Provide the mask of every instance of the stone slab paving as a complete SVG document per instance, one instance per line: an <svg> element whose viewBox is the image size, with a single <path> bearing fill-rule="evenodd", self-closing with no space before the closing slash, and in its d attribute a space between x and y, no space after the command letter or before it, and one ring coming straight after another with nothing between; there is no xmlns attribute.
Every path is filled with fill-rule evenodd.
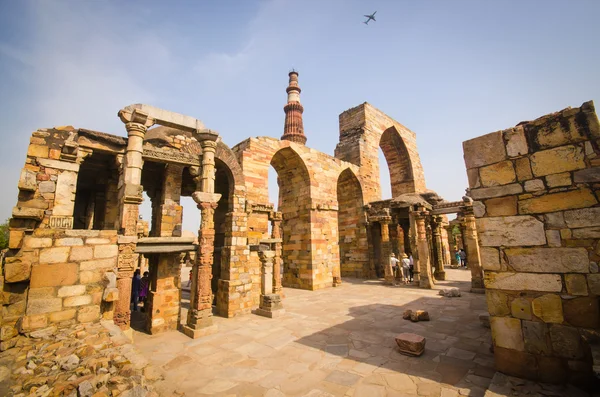
<svg viewBox="0 0 600 397"><path fill-rule="evenodd" d="M388 287L379 281L345 279L340 287L316 291L285 289L285 315L274 320L251 314L231 319L215 317L218 333L195 340L175 331L154 335L137 332L134 337L135 344L151 363L163 371L162 393L166 395L175 393L190 396L370 396L484 396L495 373L493 355L490 351L491 339L490 330L481 326L478 315L486 312L484 295L467 293L470 287L470 271L448 268L447 275L450 280L439 283L436 288L459 287L463 293L462 297L450 298L439 296L437 290L425 290L409 286ZM425 352L421 357L409 357L399 353L394 337L403 332L415 333L427 337ZM428 311L432 321L414 323L401 317L406 309Z"/></svg>

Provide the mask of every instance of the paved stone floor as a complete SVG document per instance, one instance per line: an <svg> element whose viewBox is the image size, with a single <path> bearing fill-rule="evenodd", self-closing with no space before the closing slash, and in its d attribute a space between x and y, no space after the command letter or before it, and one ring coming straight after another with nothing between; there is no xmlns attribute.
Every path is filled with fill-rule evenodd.
<svg viewBox="0 0 600 397"><path fill-rule="evenodd" d="M447 269L449 281L441 282L435 287L459 287L463 292L462 297L448 298L437 295L437 291L406 286L392 287L377 281L345 279L340 287L317 291L285 289L285 316L275 319L251 315L230 319L215 317L218 333L195 340L175 331L152 336L137 331L134 336L135 344L150 361L164 372L163 394L243 396L401 396L412 395L449 397L458 395L483 396L495 373L489 328L482 327L478 315L486 312L484 295L469 294L470 271ZM413 332L427 337L426 352L421 357L409 357L398 353L394 337L401 332ZM401 319L405 309L428 310L432 321L415 323Z"/></svg>

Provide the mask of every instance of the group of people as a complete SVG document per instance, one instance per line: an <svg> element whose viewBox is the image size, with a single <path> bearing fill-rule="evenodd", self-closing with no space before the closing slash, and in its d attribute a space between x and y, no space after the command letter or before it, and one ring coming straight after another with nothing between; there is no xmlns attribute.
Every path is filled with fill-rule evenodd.
<svg viewBox="0 0 600 397"><path fill-rule="evenodd" d="M141 311L144 312L146 307L146 300L148 296L149 288L149 271L144 272L143 277L140 276L140 270L136 268L132 281L131 302L133 306L133 311L138 311L138 305L141 301L144 303Z"/></svg>
<svg viewBox="0 0 600 397"><path fill-rule="evenodd" d="M459 266L463 267L467 267L466 254L466 253L463 249L459 249L455 254L455 257L457 262Z"/></svg>
<svg viewBox="0 0 600 397"><path fill-rule="evenodd" d="M392 252L390 260L394 274L394 279L399 278L402 280L404 284L410 284L413 280L413 274L414 270L413 259L412 255L408 256L405 252L401 256L401 260L397 259Z"/></svg>

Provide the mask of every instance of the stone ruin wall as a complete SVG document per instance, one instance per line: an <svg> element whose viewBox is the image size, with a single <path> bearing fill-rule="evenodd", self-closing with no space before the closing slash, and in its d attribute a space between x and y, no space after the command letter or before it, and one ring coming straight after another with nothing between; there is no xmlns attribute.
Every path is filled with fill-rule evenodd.
<svg viewBox="0 0 600 397"><path fill-rule="evenodd" d="M579 108L569 108L511 128L482 136L463 143L465 162L475 211L482 264L485 271L486 298L490 315L493 342L497 369L507 374L548 382L571 382L585 385L592 375L590 344L597 343L600 336L600 274L598 270L600 254L600 126L592 102L586 102Z"/></svg>

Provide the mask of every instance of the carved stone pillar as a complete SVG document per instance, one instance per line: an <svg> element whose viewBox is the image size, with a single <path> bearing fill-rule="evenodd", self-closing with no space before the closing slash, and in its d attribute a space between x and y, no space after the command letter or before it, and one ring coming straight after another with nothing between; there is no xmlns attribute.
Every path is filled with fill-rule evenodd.
<svg viewBox="0 0 600 397"><path fill-rule="evenodd" d="M397 225L397 232L396 239L397 237L398 255L398 259L401 259L403 254L406 252L404 242L404 231L402 227L403 226Z"/></svg>
<svg viewBox="0 0 600 397"><path fill-rule="evenodd" d="M480 293L484 292L483 271L481 264L476 227L476 223L472 205L468 205L463 208L464 216L465 232L463 236L464 238L465 249L467 260L467 264L471 271L472 279L472 285L471 292Z"/></svg>
<svg viewBox="0 0 600 397"><path fill-rule="evenodd" d="M393 285L395 283L394 278L394 274L391 262L390 260L392 251L391 247L389 231L389 224L391 221L391 217L384 217L379 220L381 227L382 255L382 259L384 262L384 273L386 282Z"/></svg>
<svg viewBox="0 0 600 397"><path fill-rule="evenodd" d="M208 192L213 193L215 184L215 154L217 145L216 141L206 140L201 142L203 152L202 161L201 188L201 192Z"/></svg>
<svg viewBox="0 0 600 397"><path fill-rule="evenodd" d="M446 275L444 267L443 254L443 248L441 231L442 217L440 216L434 216L432 220L432 241L433 245L436 255L434 256L435 264L435 278L438 280L446 280Z"/></svg>
<svg viewBox="0 0 600 397"><path fill-rule="evenodd" d="M271 234L272 232L271 238L277 240L281 240L275 243L275 255L273 259L273 293L281 295L282 289L281 276L282 256L281 258L282 252L281 232L282 212L272 212L271 215L271 223L272 227Z"/></svg>
<svg viewBox="0 0 600 397"><path fill-rule="evenodd" d="M255 314L271 318L278 317L284 314L285 312L281 303L281 297L277 294L273 293L273 269L275 253L268 245L261 245L258 252L261 263L261 292L259 308L254 311Z"/></svg>
<svg viewBox="0 0 600 397"><path fill-rule="evenodd" d="M429 250L427 238L427 232L425 222L428 214L423 207L420 207L414 215L415 217L417 239L418 261L414 261L415 269L419 269L419 285L423 288L433 288L433 284L430 264L429 255Z"/></svg>
<svg viewBox="0 0 600 397"><path fill-rule="evenodd" d="M154 124L154 120L144 113L137 110L131 112L122 110L117 114L125 124L128 135L128 142L121 175L119 198L120 208L120 228L123 235L119 239L119 252L117 262L117 286L119 290L119 299L115 306L114 313L114 322L123 330L129 330L130 318L131 287L133 272L138 260L138 254L134 254L137 241L137 223L139 215L139 205L142 201L141 175L143 163L142 157L143 149L143 140L148 127Z"/></svg>
<svg viewBox="0 0 600 397"><path fill-rule="evenodd" d="M372 223L368 221L364 221L364 225L366 232L367 241L368 257L368 264L369 268L368 269L367 278L372 279L377 278L377 274L375 262L375 250L372 233Z"/></svg>

